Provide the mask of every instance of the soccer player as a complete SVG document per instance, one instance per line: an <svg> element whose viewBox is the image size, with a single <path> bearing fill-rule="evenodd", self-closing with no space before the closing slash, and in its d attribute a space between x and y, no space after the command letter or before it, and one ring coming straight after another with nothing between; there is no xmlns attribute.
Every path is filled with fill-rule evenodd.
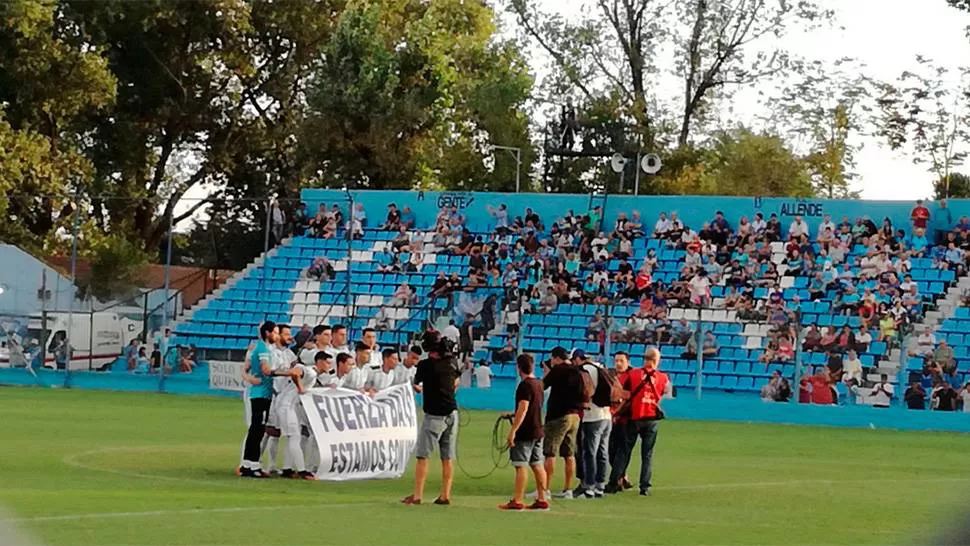
<svg viewBox="0 0 970 546"><path fill-rule="evenodd" d="M368 364L369 371L378 370L383 364L382 352L377 343L377 338L376 331L372 328L367 328L363 329L362 338L362 342L370 349L370 360Z"/></svg>
<svg viewBox="0 0 970 546"><path fill-rule="evenodd" d="M420 346L415 345L410 347L401 364L395 368L395 385L402 384L412 384L415 376L417 363L421 360L423 352ZM421 386L414 385L415 391L421 392Z"/></svg>
<svg viewBox="0 0 970 546"><path fill-rule="evenodd" d="M288 370L274 373L279 378L288 378L289 380L282 388L280 393L276 398L277 421L282 435L287 440L283 469L280 476L287 478L314 479L314 475L306 470L305 459L301 443L301 428L306 420L305 414L300 415L303 410L300 400L300 395L313 386L318 376L318 369L328 369L326 358L319 365L309 366L297 364Z"/></svg>
<svg viewBox="0 0 970 546"><path fill-rule="evenodd" d="M336 354L331 345L331 328L326 325L319 325L314 327L312 336L300 352L299 357L300 362L306 365L313 365L316 354L320 351L326 351L331 355L331 359L334 359Z"/></svg>
<svg viewBox="0 0 970 546"><path fill-rule="evenodd" d="M273 370L276 376L272 381L273 397L266 423L266 433L263 440L262 448L263 453L268 453L268 471L272 476L276 471L277 467L279 443L281 434L278 419L279 414L278 397L290 381L282 372L288 372L297 360L295 354L288 348L293 341L289 325L279 325L276 342L271 348L273 352Z"/></svg>
<svg viewBox="0 0 970 546"><path fill-rule="evenodd" d="M306 416L305 408L301 407L298 414L301 418L301 446L308 471L314 474L317 472L319 464L319 450ZM314 367L317 374L312 386L316 388L336 387L338 381L332 359L329 353L325 351L318 351L314 358Z"/></svg>
<svg viewBox="0 0 970 546"><path fill-rule="evenodd" d="M347 327L342 324L333 325L332 332L332 343L334 352L337 353L344 352L349 354L351 353L351 349L347 341Z"/></svg>
<svg viewBox="0 0 970 546"><path fill-rule="evenodd" d="M514 491L512 499L498 508L502 510L522 510L527 508L523 502L528 476L527 467L531 467L535 479L538 497L527 509L534 510L549 510L549 503L545 496L548 487L546 474L543 462L543 436L542 411L544 394L543 385L534 375L534 358L528 354L518 355L516 362L518 373L521 380L515 392L515 414L510 416L513 424L507 438L511 464L515 468Z"/></svg>
<svg viewBox="0 0 970 546"><path fill-rule="evenodd" d="M260 340L250 354L248 373L259 382L250 387L249 395L250 399L251 417L246 440L245 452L240 475L244 477L259 478L267 477L260 467L261 442L264 435L265 424L273 395L271 378L273 362L273 357L270 346L276 342L278 331L276 324L268 320L259 329Z"/></svg>
<svg viewBox="0 0 970 546"><path fill-rule="evenodd" d="M352 388L347 385L355 384L358 379L354 375L356 368L353 357L347 353L339 353L336 358L335 376L335 381L331 387Z"/></svg>
<svg viewBox="0 0 970 546"><path fill-rule="evenodd" d="M389 348L383 350L381 354L382 360L382 364L379 368L370 370L369 376L364 389L372 395L375 393L393 386L396 377L395 370L399 363L399 356L396 350Z"/></svg>

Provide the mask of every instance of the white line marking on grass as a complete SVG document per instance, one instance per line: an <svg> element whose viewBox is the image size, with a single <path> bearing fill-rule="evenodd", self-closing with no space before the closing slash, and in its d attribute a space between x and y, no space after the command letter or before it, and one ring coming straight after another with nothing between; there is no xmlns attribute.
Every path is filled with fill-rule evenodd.
<svg viewBox="0 0 970 546"><path fill-rule="evenodd" d="M18 523L56 522L61 521L75 521L91 519L99 519L122 518L204 514L238 513L271 510L287 510L292 509L293 505L286 506L233 507L219 508L183 509L126 512L112 512L77 514L15 518L7 521ZM321 509L374 506L386 503L343 503L341 504L324 504L313 506L300 506L309 509L317 508Z"/></svg>
<svg viewBox="0 0 970 546"><path fill-rule="evenodd" d="M66 456L62 459L63 463L76 469L114 474L120 476L147 479L220 486L225 487L232 487L234 484L208 480L151 474L95 466L83 463L79 459L95 455L123 452L166 451L170 451L175 447L192 447L188 445L173 446L169 445L166 446L122 446L105 448L81 452ZM227 475L233 470L226 469Z"/></svg>
<svg viewBox="0 0 970 546"><path fill-rule="evenodd" d="M737 489L771 487L803 486L858 484L868 484L872 482L872 478L866 479L824 480L797 480L766 482L711 483L707 484L675 485L654 487L659 491L682 491L724 489ZM945 483L970 482L970 478L902 478L896 479L890 478L886 479L880 478L880 483Z"/></svg>

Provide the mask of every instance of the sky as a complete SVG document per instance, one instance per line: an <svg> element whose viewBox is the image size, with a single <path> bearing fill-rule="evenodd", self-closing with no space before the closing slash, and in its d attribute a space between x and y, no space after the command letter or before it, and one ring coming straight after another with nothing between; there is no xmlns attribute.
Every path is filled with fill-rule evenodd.
<svg viewBox="0 0 970 546"><path fill-rule="evenodd" d="M947 6L944 0L819 0L820 5L835 12L836 24L832 28L786 36L778 43L793 55L830 62L842 57L854 57L867 66L867 74L880 80L894 80L903 70L915 68L917 54L933 59L938 65L952 69L970 62L970 43L965 30L970 24L970 15ZM880 200L910 200L929 196L932 192L932 177L923 165L914 165L911 156L889 150L876 139L870 137L859 140L862 147L856 156L858 177L853 188L861 191L863 199ZM579 16L581 5L592 4L594 0L538 0L546 12L558 12L568 18ZM755 101L739 96L735 105L736 113L741 117L755 118L757 113ZM679 87L660 94L672 96L680 91Z"/></svg>

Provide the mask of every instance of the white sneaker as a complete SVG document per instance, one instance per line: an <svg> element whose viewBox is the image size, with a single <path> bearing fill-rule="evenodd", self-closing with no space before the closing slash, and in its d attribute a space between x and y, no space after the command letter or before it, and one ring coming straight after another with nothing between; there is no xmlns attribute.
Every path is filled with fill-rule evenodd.
<svg viewBox="0 0 970 546"><path fill-rule="evenodd" d="M564 499L573 499L573 490L566 490L552 494L553 498Z"/></svg>
<svg viewBox="0 0 970 546"><path fill-rule="evenodd" d="M538 498L538 494L537 491L533 491L528 493L524 496L527 498ZM546 490L545 495L547 499L551 498L551 496L550 491Z"/></svg>

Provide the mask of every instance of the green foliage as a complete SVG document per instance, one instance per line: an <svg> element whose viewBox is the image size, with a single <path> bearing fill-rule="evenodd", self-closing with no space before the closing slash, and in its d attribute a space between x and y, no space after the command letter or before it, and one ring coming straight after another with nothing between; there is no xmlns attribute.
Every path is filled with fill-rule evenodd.
<svg viewBox="0 0 970 546"><path fill-rule="evenodd" d="M934 194L934 199L937 200L949 198L956 198L963 199L970 198L970 176L962 173L951 173L948 178L940 178L935 180L933 184Z"/></svg>

